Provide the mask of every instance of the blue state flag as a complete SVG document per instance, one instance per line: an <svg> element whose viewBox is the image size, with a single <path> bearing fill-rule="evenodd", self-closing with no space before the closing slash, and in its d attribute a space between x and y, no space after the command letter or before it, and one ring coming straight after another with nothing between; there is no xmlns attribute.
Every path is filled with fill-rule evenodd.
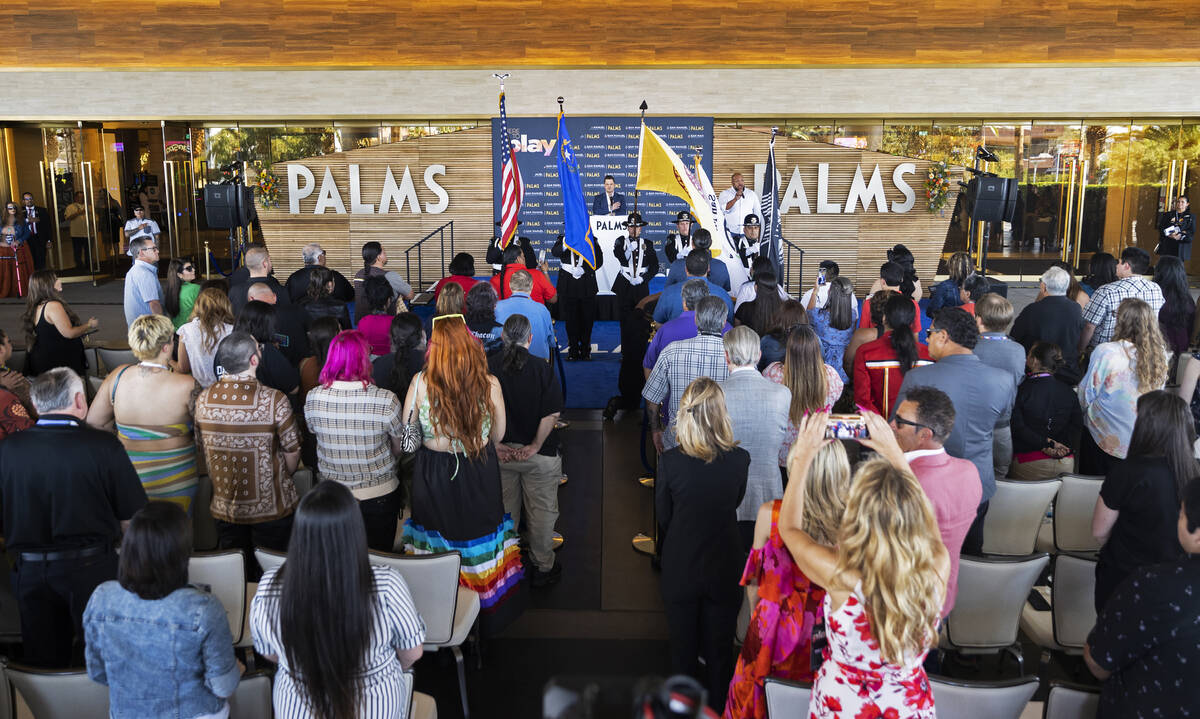
<svg viewBox="0 0 1200 719"><path fill-rule="evenodd" d="M593 270L596 262L595 243L591 233L588 207L583 193L578 171L578 163L565 122L565 115L560 111L558 118L557 143L558 150L557 167L563 204L564 230L564 246L573 252Z"/></svg>

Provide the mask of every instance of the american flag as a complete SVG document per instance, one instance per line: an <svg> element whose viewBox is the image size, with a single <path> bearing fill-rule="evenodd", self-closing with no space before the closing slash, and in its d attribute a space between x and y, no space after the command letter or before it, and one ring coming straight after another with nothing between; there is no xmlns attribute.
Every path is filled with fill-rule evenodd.
<svg viewBox="0 0 1200 719"><path fill-rule="evenodd" d="M502 182L500 246L504 249L516 236L518 216L523 200L524 187L515 151L511 142L507 125L505 102L505 93L501 91L499 97L499 106L501 125L501 178Z"/></svg>

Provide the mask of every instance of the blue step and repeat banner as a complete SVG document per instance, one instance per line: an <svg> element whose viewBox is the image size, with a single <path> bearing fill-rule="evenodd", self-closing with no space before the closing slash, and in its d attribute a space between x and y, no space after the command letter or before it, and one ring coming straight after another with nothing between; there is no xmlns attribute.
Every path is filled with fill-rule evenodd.
<svg viewBox="0 0 1200 719"><path fill-rule="evenodd" d="M515 147L525 187L524 203L520 215L519 235L529 237L536 252L545 249L552 268L557 267L557 260L548 254L563 226L562 202L557 171L557 117L510 117L509 121L510 139ZM625 213L633 209L641 121L639 117L574 117L567 115L567 125L579 161L581 182L589 210L596 194L603 191L603 177L609 174L614 176L618 191L626 196ZM702 156L702 167L712 176L713 119L709 117L648 117L645 122L690 166L696 153ZM665 235L673 230L676 212L689 208L684 200L659 192L641 192L637 204L645 222L644 235L651 238L660 249ZM501 195L499 158L502 152L499 118L492 118L494 222L500 219L499 206Z"/></svg>

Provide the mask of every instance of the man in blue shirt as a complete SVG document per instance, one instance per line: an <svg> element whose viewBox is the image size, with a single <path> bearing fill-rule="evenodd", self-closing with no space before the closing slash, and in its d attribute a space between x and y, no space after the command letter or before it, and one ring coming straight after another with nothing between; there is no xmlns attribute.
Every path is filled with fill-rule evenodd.
<svg viewBox="0 0 1200 719"><path fill-rule="evenodd" d="M722 260L710 261L709 278L712 282L721 287L728 293L731 289L731 282L728 270ZM671 264L664 287L683 282L687 279L685 263L686 255L676 258ZM712 240L711 234L707 230L699 229L694 234L692 238L693 249L700 249L711 252Z"/></svg>
<svg viewBox="0 0 1200 719"><path fill-rule="evenodd" d="M681 295L684 311L677 317L659 327L647 348L643 361L643 367L648 377L658 357L669 344L677 340L694 338L698 332L695 322L695 310L701 300L709 295L708 285L701 279L695 278L689 280L682 285ZM727 321L722 332L728 332L732 327Z"/></svg>
<svg viewBox="0 0 1200 719"><path fill-rule="evenodd" d="M531 295L533 284L532 275L526 270L518 270L511 275L509 284L512 294L507 298L498 302L495 311L496 321L502 325L511 315L518 314L524 315L530 321L532 338L529 348L530 354L545 360L551 359L550 348L552 343L556 346L553 322L549 312L544 304L532 300Z"/></svg>
<svg viewBox="0 0 1200 719"><path fill-rule="evenodd" d="M158 279L156 266L159 258L159 251L153 239L148 237L131 240L129 251L134 259L133 266L126 275L124 291L124 313L128 325L141 316L148 314L163 314L161 286Z"/></svg>
<svg viewBox="0 0 1200 719"><path fill-rule="evenodd" d="M733 317L733 301L726 291L707 277L712 259L709 250L696 248L689 253L685 261L685 268L688 281L695 278L702 279L708 286L710 295L720 298L727 305L729 322ZM666 287L662 292L656 304L653 318L655 322L661 325L678 316L684 311L681 294L683 282Z"/></svg>

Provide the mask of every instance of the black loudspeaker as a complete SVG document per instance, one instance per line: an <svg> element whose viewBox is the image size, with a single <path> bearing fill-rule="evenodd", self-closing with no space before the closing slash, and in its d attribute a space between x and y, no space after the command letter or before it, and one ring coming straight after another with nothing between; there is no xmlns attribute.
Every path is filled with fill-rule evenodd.
<svg viewBox="0 0 1200 719"><path fill-rule="evenodd" d="M205 218L210 229L227 229L250 224L256 215L253 187L240 186L241 196L237 197L236 189L240 187L232 184L208 184L204 188ZM235 212L241 215L241 222L238 222Z"/></svg>
<svg viewBox="0 0 1200 719"><path fill-rule="evenodd" d="M1019 188L1016 179L985 176L973 178L970 182L968 191L973 199L971 218L977 221L991 222L1004 221L1011 222L1014 216Z"/></svg>

